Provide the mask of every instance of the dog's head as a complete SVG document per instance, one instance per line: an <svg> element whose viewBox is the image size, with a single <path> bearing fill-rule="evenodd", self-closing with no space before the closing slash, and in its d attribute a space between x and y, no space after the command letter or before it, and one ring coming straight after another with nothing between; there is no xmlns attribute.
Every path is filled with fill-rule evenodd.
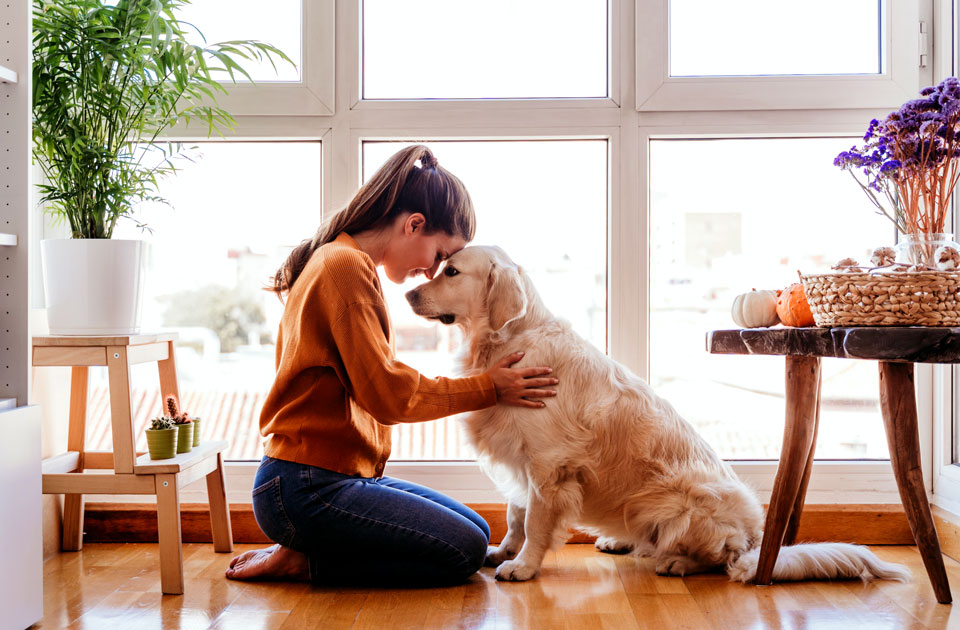
<svg viewBox="0 0 960 630"><path fill-rule="evenodd" d="M444 267L434 279L408 292L405 296L415 313L429 319L436 319L445 324L460 324L468 332L475 332L486 324L493 331L499 330L509 322L524 315L527 307L527 299L520 269L499 247L472 246L459 251L448 259Z"/></svg>

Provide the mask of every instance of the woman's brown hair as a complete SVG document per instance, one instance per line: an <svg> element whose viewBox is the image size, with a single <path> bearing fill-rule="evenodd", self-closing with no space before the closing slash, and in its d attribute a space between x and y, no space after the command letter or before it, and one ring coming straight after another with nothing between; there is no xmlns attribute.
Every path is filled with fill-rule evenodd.
<svg viewBox="0 0 960 630"><path fill-rule="evenodd" d="M413 145L399 151L389 158L357 192L347 207L333 214L318 230L312 239L307 239L295 248L275 275L271 290L281 296L290 290L316 249L333 240L342 233L354 234L388 224L401 214L408 212L419 212L425 216L427 233L443 232L452 236L460 236L469 242L475 235L475 217L472 201L464 185L458 178L438 164L430 149L423 145Z"/></svg>

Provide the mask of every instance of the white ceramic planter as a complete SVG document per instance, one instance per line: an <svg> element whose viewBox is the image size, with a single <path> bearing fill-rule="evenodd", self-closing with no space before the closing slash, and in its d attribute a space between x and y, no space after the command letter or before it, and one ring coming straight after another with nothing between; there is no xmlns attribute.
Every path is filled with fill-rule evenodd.
<svg viewBox="0 0 960 630"><path fill-rule="evenodd" d="M50 335L118 335L139 333L146 242L141 240L99 239L52 239L41 241L41 250L44 290Z"/></svg>

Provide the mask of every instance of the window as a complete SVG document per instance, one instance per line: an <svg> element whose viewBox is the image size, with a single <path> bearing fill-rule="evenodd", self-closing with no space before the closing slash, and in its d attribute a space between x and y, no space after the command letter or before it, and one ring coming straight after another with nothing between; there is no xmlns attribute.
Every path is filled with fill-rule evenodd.
<svg viewBox="0 0 960 630"><path fill-rule="evenodd" d="M719 3L708 0L670 0L669 31L670 77L725 76L878 74L882 71L882 41L881 4L875 0L811 0L801 3L770 2L765 0L736 0Z"/></svg>
<svg viewBox="0 0 960 630"><path fill-rule="evenodd" d="M847 0L838 3L825 0L797 3L739 0L719 3L706 0L657 0L637 4L637 108L642 111L699 111L803 109L895 108L914 96L920 82L932 83L932 47L923 48L931 29L931 3L884 0Z"/></svg>
<svg viewBox="0 0 960 630"><path fill-rule="evenodd" d="M233 86L223 105L237 117L236 142L200 144L206 158L163 185L177 209L151 208L155 263L150 299L197 288L199 278L215 278L227 288L229 270L250 269L244 287L256 286L278 265L288 247L313 233L321 218L345 206L366 176L404 143L427 139L443 165L463 179L473 196L480 221L476 243L497 243L532 273L547 305L608 354L651 382L728 458L769 458L777 449L783 420L782 363L754 356L729 363L702 350L706 330L733 325L728 312L733 294L756 286L781 287L804 271L894 240L892 230L872 213L849 176L832 167L832 157L865 130L867 122L914 96L920 88L953 73L951 3L852 0L804 3L680 0L447 1L369 0L354 2L280 0L225 10L199 27L210 37L282 38L299 19L299 77ZM876 377L870 364L826 362L819 458L886 458L876 403ZM433 422L396 428L393 473L470 501L503 501L483 474L461 446L455 423ZM241 359L254 361L242 373L267 391L273 372L271 341L280 302L265 293L263 330L204 364L205 340L185 336L179 358L184 399L202 387L219 387ZM898 502L888 462L817 462L807 502ZM458 343L455 327L439 327L412 317L399 288L385 281L402 359L430 374L451 374L450 354ZM775 464L736 461L733 468L762 494L771 488ZM231 428L231 459L257 459L259 437L253 428ZM230 501L249 501L253 465L234 463L229 469ZM917 368L921 420L929 436L936 380ZM224 418L255 415L256 392L225 405ZM930 38L926 67L919 67L923 27ZM836 228L825 235L810 231L827 216ZM241 153L240 166L207 171ZM773 55L777 47L805 51L801 57ZM161 253L171 239L178 240L177 257ZM155 387L154 370L133 379ZM747 410L744 418L730 419L728 407ZM939 420L953 426L949 403ZM679 336L674 350L665 344L671 332ZM144 309L163 315L164 302ZM774 10L795 9L787 19Z"/></svg>
<svg viewBox="0 0 960 630"><path fill-rule="evenodd" d="M458 99L607 97L607 0L487 0L483 1L415 0L363 0L363 99Z"/></svg>
<svg viewBox="0 0 960 630"><path fill-rule="evenodd" d="M599 348L606 348L607 142L603 140L536 141L428 142L441 164L464 182L476 206L478 228L473 244L500 246L530 275L546 305L554 314L569 320L576 331ZM459 328L425 320L415 315L404 298L404 293L425 280L421 277L398 286L383 277L382 284L394 326L398 358L428 376L455 375L454 358L462 339ZM393 460L439 459L473 459L475 455L460 438L457 423L450 419L439 422L402 424L394 428ZM391 155L406 143L368 141L363 144L363 173L365 181Z"/></svg>
<svg viewBox="0 0 960 630"><path fill-rule="evenodd" d="M182 6L178 18L197 27L191 33L193 43L199 45L236 40L255 40L268 42L281 50L296 64L296 68L285 62L279 62L275 69L269 61L258 63L251 61L243 65L255 82L298 82L301 77L300 69L303 64L301 36L301 0L270 0L270 11L261 11L262 3L257 0L205 0ZM228 80L228 76L223 72L223 80ZM243 77L237 76L238 80L245 81Z"/></svg>
<svg viewBox="0 0 960 630"><path fill-rule="evenodd" d="M129 221L119 223L114 238L146 238L150 243L142 324L145 330L169 329L179 333L176 356L182 408L203 420L201 429L204 439L227 439L232 443L224 458L251 460L262 457L258 415L275 374L275 338L283 306L274 294L262 290L294 246L313 235L321 222L320 142L205 142L196 146L194 161L181 161L179 173L163 181L160 193L173 207L153 203L140 208L138 216L152 228L152 233L142 233ZM144 427L161 410L161 395L154 366L134 366L132 380L135 430L138 450L145 450ZM111 446L106 368L92 368L89 397L92 411L88 423L88 449L105 450Z"/></svg>
<svg viewBox="0 0 960 630"><path fill-rule="evenodd" d="M185 5L180 12L181 18L195 26L194 43L202 43L201 33L208 43L238 39L252 39L267 42L279 48L295 63L296 67L285 61L277 61L276 70L269 60L259 63L251 59L242 64L250 71L254 84L239 76L235 85L224 72L218 76L228 93L218 97L218 103L234 116L332 116L334 109L335 57L334 34L336 19L333 0L276 0L266 3L255 0L202 0ZM200 124L198 134L207 130Z"/></svg>
<svg viewBox="0 0 960 630"><path fill-rule="evenodd" d="M867 263L873 248L894 242L895 230L888 220L878 215L848 174L833 166L833 157L853 144L856 138L777 138L753 139L658 140L651 142L651 382L723 457L731 459L775 459L779 456L784 420L784 374L782 357L707 355L703 350L705 330L735 327L729 312L735 295L752 289L778 289L798 280L797 273L824 270L846 256ZM822 365L821 420L817 452L818 459L887 459L888 453L878 402L876 366L871 362L825 359Z"/></svg>

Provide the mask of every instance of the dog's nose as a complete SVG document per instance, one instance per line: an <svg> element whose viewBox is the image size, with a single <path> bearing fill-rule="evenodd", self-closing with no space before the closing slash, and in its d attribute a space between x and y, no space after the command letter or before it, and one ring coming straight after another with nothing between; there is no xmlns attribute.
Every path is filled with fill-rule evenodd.
<svg viewBox="0 0 960 630"><path fill-rule="evenodd" d="M415 306L419 300L419 293L417 289L414 289L409 291L405 294L405 298L411 306Z"/></svg>

